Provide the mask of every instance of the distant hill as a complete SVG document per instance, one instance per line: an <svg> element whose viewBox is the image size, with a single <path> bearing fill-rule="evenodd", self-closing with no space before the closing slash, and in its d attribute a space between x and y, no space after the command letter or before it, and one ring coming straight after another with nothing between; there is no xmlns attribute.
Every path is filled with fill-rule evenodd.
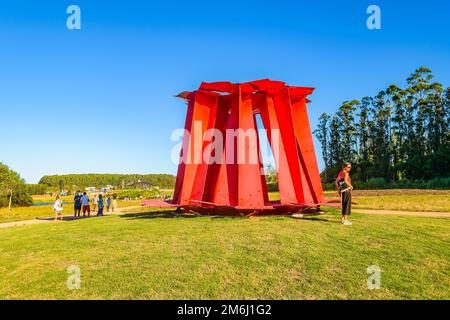
<svg viewBox="0 0 450 320"><path fill-rule="evenodd" d="M174 188L175 182L175 176L168 174L69 174L65 175L52 175L44 176L40 179L39 184L43 184L49 187L57 187L61 189L67 189L72 190L76 188L81 189L88 187L98 187L98 188L110 185L120 188L123 186L126 188L131 185L135 186L141 183L147 185L157 186L165 189Z"/></svg>

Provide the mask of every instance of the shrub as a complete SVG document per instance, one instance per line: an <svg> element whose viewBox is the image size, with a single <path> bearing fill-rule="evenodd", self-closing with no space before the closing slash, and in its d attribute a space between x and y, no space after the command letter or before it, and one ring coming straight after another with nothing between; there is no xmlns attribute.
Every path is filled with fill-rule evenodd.
<svg viewBox="0 0 450 320"><path fill-rule="evenodd" d="M170 195L166 192L163 192L156 188L152 188L154 189L146 190L128 190L120 191L116 192L118 196L119 199L123 199L126 197L133 199L143 197L143 199L157 199L161 198L162 195L166 195L166 196Z"/></svg>
<svg viewBox="0 0 450 320"><path fill-rule="evenodd" d="M277 182L273 183L269 183L267 184L267 188L268 192L275 192L279 191L278 184Z"/></svg>
<svg viewBox="0 0 450 320"><path fill-rule="evenodd" d="M370 178L367 183L367 188L370 189L382 189L387 187L387 186L386 182L384 178Z"/></svg>

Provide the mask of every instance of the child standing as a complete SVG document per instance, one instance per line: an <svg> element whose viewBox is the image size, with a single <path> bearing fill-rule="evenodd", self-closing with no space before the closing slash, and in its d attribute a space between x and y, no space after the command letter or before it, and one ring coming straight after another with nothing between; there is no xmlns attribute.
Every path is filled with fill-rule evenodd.
<svg viewBox="0 0 450 320"><path fill-rule="evenodd" d="M63 204L61 200L59 194L56 198L56 200L53 206L53 208L55 212L55 221L57 221L59 216L60 217L62 222L63 218L61 213L63 209Z"/></svg>
<svg viewBox="0 0 450 320"><path fill-rule="evenodd" d="M117 194L115 193L113 194L112 207L112 212L116 212L115 211L117 207Z"/></svg>
<svg viewBox="0 0 450 320"><path fill-rule="evenodd" d="M93 211L94 213L97 209L98 204L99 200L99 197L96 195L95 194L92 200L93 208L92 212Z"/></svg>
<svg viewBox="0 0 450 320"><path fill-rule="evenodd" d="M106 204L107 212L109 212L111 204L111 199L109 195L108 195L106 199Z"/></svg>

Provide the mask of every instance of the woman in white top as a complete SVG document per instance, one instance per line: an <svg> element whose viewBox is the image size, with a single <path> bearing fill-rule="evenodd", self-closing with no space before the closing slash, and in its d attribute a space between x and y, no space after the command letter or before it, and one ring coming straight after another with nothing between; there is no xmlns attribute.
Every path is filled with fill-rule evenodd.
<svg viewBox="0 0 450 320"><path fill-rule="evenodd" d="M62 222L63 218L61 213L63 209L63 203L59 196L59 194L56 198L56 200L53 206L53 208L55 212L55 221L59 219L57 218L60 217Z"/></svg>
<svg viewBox="0 0 450 320"><path fill-rule="evenodd" d="M93 211L95 212L97 209L98 204L99 200L99 197L96 195L95 195L92 200L93 208L92 212Z"/></svg>

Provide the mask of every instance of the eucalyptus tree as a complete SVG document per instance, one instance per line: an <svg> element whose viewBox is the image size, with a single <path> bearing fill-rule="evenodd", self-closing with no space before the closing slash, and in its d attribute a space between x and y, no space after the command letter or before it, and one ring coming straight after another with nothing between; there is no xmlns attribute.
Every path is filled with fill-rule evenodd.
<svg viewBox="0 0 450 320"><path fill-rule="evenodd" d="M407 128L405 120L406 115L406 111L404 103L405 97L405 91L400 88L396 85L392 85L385 91L389 96L389 98L393 105L392 109L391 120L392 123L391 128L391 144L393 179L396 180L401 180L404 178L403 167L402 167L405 162L405 156L404 143L407 138Z"/></svg>
<svg viewBox="0 0 450 320"><path fill-rule="evenodd" d="M390 124L391 108L387 101L387 95L385 91L380 91L372 101L371 108L371 117L372 117L370 134L371 140L371 149L373 168L375 174L386 179L390 179L390 173L392 168L390 138Z"/></svg>
<svg viewBox="0 0 450 320"><path fill-rule="evenodd" d="M355 112L360 103L358 100L353 100L351 101L345 101L341 106L337 115L339 116L342 124L341 128L340 128L342 140L341 142L342 148L342 152L343 160L348 161L355 162L357 159L357 129L355 121Z"/></svg>
<svg viewBox="0 0 450 320"><path fill-rule="evenodd" d="M321 146L322 151L322 155L326 169L332 165L330 162L329 149L329 138L330 140L329 133L329 124L330 116L326 113L321 113L323 114L319 117L319 121L317 129L314 130L314 133L317 138L318 139Z"/></svg>
<svg viewBox="0 0 450 320"><path fill-rule="evenodd" d="M343 155L342 142L342 126L343 126L340 114L337 111L330 119L330 128L329 159L330 167L337 167L342 163L344 159Z"/></svg>
<svg viewBox="0 0 450 320"><path fill-rule="evenodd" d="M331 169L332 174L345 159L354 162L358 171L357 179L367 180L372 177L382 177L388 180L396 181L426 179L450 176L450 88L445 89L439 82L434 82L431 70L424 67L420 67L408 77L405 89L393 84L373 97L364 97L361 101L355 100L345 101L333 115L322 114L315 134L322 146L322 154L324 158L326 169Z"/></svg>
<svg viewBox="0 0 450 320"><path fill-rule="evenodd" d="M408 85L407 89L413 120L409 119L408 125L414 124L414 132L409 134L409 139L408 158L406 164L406 175L414 179L421 179L425 178L425 173L423 169L423 165L429 152L429 124L430 122L432 109L428 102L430 94L432 94L432 86L431 81L433 77L430 69L423 67L419 67L407 80Z"/></svg>

